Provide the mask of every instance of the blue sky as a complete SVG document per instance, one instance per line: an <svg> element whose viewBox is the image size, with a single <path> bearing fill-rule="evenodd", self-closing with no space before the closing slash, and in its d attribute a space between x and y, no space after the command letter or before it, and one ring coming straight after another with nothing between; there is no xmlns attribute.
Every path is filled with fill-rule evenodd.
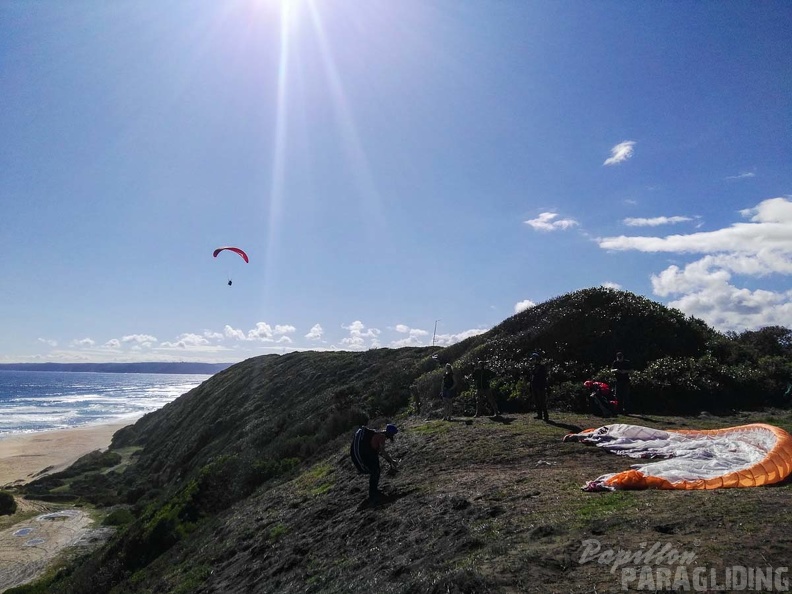
<svg viewBox="0 0 792 594"><path fill-rule="evenodd" d="M790 2L597 2L438 0L23 1L0 2L0 297L1 309L0 362L169 360L236 361L259 354L306 349L360 349L450 343L484 331L523 308L580 288L604 285L631 291L697 316L722 331L792 324L792 10ZM213 259L212 250L227 244L246 249L250 263L227 251Z"/></svg>

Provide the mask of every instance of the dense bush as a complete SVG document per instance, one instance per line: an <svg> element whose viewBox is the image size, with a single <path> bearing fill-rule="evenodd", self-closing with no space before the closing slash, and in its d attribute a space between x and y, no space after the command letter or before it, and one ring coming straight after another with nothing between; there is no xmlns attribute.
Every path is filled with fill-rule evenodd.
<svg viewBox="0 0 792 594"><path fill-rule="evenodd" d="M102 522L102 525L109 526L123 526L132 523L135 518L131 511L127 508L118 508L109 513Z"/></svg>
<svg viewBox="0 0 792 594"><path fill-rule="evenodd" d="M0 515L13 515L17 509L17 505L14 497L11 493L4 491L0 491Z"/></svg>

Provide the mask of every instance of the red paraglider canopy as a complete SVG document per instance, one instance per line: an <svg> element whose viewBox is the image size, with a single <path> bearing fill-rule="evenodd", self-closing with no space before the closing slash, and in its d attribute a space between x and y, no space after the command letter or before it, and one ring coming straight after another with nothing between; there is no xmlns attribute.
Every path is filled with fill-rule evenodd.
<svg viewBox="0 0 792 594"><path fill-rule="evenodd" d="M220 247L214 250L213 255L216 258L221 251L228 250L233 251L243 258L246 263L249 263L249 259L246 253L241 249L236 247L228 246Z"/></svg>

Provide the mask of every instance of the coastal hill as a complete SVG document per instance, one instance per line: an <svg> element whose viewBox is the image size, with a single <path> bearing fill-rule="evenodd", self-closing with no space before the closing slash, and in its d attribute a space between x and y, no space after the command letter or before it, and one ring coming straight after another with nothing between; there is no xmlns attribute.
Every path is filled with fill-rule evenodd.
<svg viewBox="0 0 792 594"><path fill-rule="evenodd" d="M308 352L256 357L227 368L171 403L117 433L108 452L91 454L66 471L27 484L24 496L49 501L88 502L107 512L119 530L105 546L12 593L52 592L80 594L287 592L618 592L618 575L598 562L581 562L581 542L594 538L611 547L638 550L641 543L672 542L680 549L694 549L707 566L785 564L792 543L783 517L790 486L713 492L629 492L594 494L580 492L584 480L628 467L623 459L580 444L560 442L564 434L605 423L585 411L584 379L608 379L614 351L623 350L634 364L635 407L642 415L619 420L657 427L706 428L763 420L792 430L785 389L791 375L789 330L776 327L726 336L677 311L629 293L607 289L585 289L546 302L511 317L488 332L446 348L377 349L364 352ZM391 450L402 470L380 481L387 496L380 508L366 508L366 477L357 475L348 459L349 440L357 425L381 426L391 420L401 427ZM533 420L525 390L526 361L532 352L542 352L549 362L551 377L551 423ZM475 406L466 376L481 357L498 373L495 385L503 417L470 419ZM439 382L446 362L453 364L460 387L452 422L440 421Z"/></svg>

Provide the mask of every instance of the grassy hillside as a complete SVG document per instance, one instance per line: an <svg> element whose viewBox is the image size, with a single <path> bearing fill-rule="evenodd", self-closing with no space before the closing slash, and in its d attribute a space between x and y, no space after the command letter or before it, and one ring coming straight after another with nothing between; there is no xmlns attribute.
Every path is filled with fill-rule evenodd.
<svg viewBox="0 0 792 594"><path fill-rule="evenodd" d="M549 591L609 591L604 584L614 576L573 562L582 538L592 534L615 540L623 547L653 538L690 537L701 542L714 524L720 544L707 549L707 555L741 553L734 527L740 522L780 544L760 553L769 557L788 550L780 527L786 513L776 506L789 487L712 494L624 493L593 495L578 491L584 480L625 467L624 461L578 444L560 444L563 433L599 423L580 411L581 383L588 378L607 379L614 351L625 350L637 369L634 385L638 410L654 414L709 410L729 417L644 416L632 421L659 427L725 425L744 421L748 413L730 413L784 403L784 389L791 376L789 330L777 329L723 336L700 322L635 295L604 289L589 289L562 296L513 316L489 332L447 348L378 349L364 352L296 353L253 358L226 369L162 409L116 434L109 454L89 457L69 471L43 478L27 487L28 497L84 500L113 511L119 530L109 544L45 580L15 592L102 593L356 591L424 592ZM379 425L393 419L403 428L395 448L405 471L390 479L391 500L379 510L357 509L365 494L365 479L356 475L345 455L353 428L362 423ZM473 402L465 380L475 360L485 357L497 373L496 388L506 419L455 423L435 421L442 364L452 362L462 387L455 414L471 414ZM551 425L528 420L524 378L527 355L543 350L551 364ZM769 513L772 521L764 527L751 505ZM790 429L788 413L777 413L771 420Z"/></svg>

